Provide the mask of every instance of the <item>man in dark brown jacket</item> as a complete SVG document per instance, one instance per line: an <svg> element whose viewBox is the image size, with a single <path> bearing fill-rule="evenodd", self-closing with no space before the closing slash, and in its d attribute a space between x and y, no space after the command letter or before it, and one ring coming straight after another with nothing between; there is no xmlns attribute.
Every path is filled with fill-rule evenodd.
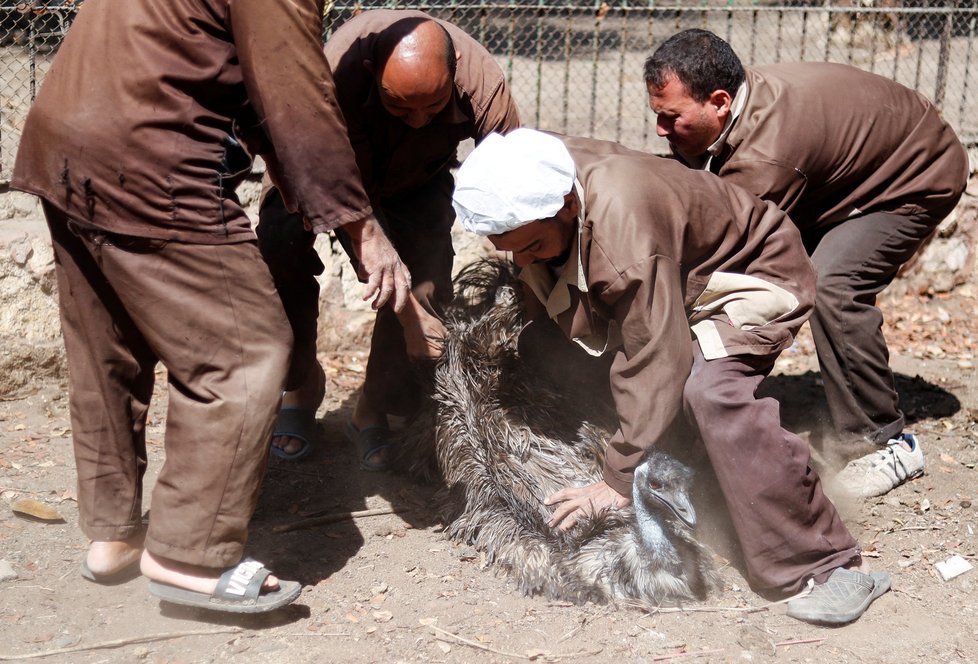
<svg viewBox="0 0 978 664"><path fill-rule="evenodd" d="M965 150L936 108L920 94L882 77L848 66L826 63L793 63L745 68L728 44L709 31L696 29L680 32L662 44L646 62L645 76L659 135L668 138L677 158L689 166L710 171L781 207L797 225L817 270L817 297L811 324L827 399L837 438L825 452L846 466L837 478L840 489L857 497L879 495L924 472L924 457L916 436L905 431L876 298L956 205L966 185L968 166Z"/></svg>
<svg viewBox="0 0 978 664"><path fill-rule="evenodd" d="M87 0L47 75L27 120L14 171L13 187L41 196L54 246L63 331L70 373L70 400L81 528L92 541L81 571L91 581L111 583L143 570L153 593L167 601L237 612L264 612L295 600L300 584L276 580L259 562L240 562L268 456L268 444L289 361L292 339L269 272L258 251L255 236L233 189L249 169L252 154L262 154L289 205L299 209L316 233L343 227L361 261L376 306L383 306L394 292L398 307L404 307L411 279L377 222L360 183L343 121L335 107L332 77L321 51L322 3L315 0L169 0ZM157 362L164 364L170 386L165 439L166 459L154 489L148 530L142 522L142 479L147 464L145 425Z"/></svg>
<svg viewBox="0 0 978 664"><path fill-rule="evenodd" d="M377 10L362 13L341 26L325 45L326 58L333 69L339 105L344 116L362 180L371 202L413 278L413 295L399 316L388 307L377 312L362 393L347 427L347 436L354 442L364 470L386 469L391 438L387 414L405 415L412 410L419 392L409 361L439 355L437 340L445 332L436 312L452 295L451 275L453 252L450 232L454 221L451 198L458 143L469 138L478 142L490 132L507 132L519 125L519 116L502 72L490 53L461 29L417 11ZM298 459L308 453L315 429L314 414L323 396L322 372L316 361L316 333L319 289L315 276L324 269L311 245L312 235L303 231L301 216L288 214L274 190L264 196L258 230L260 245L281 292L296 340L291 376L273 442L273 452L286 459ZM340 236L355 266L359 263L341 232ZM288 247L305 247L300 258Z"/></svg>
<svg viewBox="0 0 978 664"><path fill-rule="evenodd" d="M611 386L620 426L607 447L603 482L562 490L547 499L556 506L551 524L569 529L584 512L627 504L632 495L633 472L646 450L668 442L674 421L684 421L704 444L729 510L752 587L763 593L796 593L814 579L813 593L789 603L789 614L803 620L835 624L853 621L890 586L888 574L863 572L859 547L822 489L804 441L781 427L777 401L753 398L756 389L812 310L815 276L796 229L783 212L738 187L664 159L633 151L613 143L520 129L504 137L493 134L471 153L459 171L454 203L465 229L487 236L499 250L512 252L523 279L566 335L592 353L612 353Z"/></svg>

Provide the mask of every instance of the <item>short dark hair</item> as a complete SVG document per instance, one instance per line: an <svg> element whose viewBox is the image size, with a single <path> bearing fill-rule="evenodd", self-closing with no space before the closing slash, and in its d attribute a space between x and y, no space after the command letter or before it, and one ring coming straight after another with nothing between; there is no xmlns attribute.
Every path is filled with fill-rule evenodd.
<svg viewBox="0 0 978 664"><path fill-rule="evenodd" d="M693 99L700 104L707 101L713 92L721 89L733 96L745 78L744 68L740 60L728 43L710 31L699 29L688 29L674 35L661 44L645 62L644 75L646 84L655 89L664 86L669 76L674 75L686 88Z"/></svg>

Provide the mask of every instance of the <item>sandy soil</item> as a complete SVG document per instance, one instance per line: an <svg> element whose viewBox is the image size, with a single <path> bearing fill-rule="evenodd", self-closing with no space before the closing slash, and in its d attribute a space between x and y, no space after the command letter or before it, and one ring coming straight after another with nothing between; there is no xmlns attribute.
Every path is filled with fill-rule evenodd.
<svg viewBox="0 0 978 664"><path fill-rule="evenodd" d="M520 595L513 583L484 564L478 550L445 539L428 502L435 488L394 475L359 472L341 431L362 376L363 353L323 357L329 376L329 394L320 412L322 442L314 455L301 465L272 461L253 524L250 552L285 578L299 578L306 586L296 605L266 617L233 618L160 604L147 591L145 578L108 588L83 581L77 570L88 544L76 525L75 481L65 385L50 381L0 401L0 577L0 586L0 661L129 662L509 662L513 661L620 662L688 661L877 662L978 662L978 569L944 582L934 564L957 554L978 565L978 472L978 382L975 371L977 294L965 287L943 298L911 296L887 302L888 332L905 410L925 446L928 474L884 497L841 507L873 566L891 571L894 590L877 601L860 621L843 628L822 628L799 623L748 590L720 517L698 534L715 549L726 587L717 595L685 610L648 613L627 606L569 605ZM769 387L783 400L786 421L801 432L812 432L823 411L810 341L804 333L794 348L785 354ZM161 462L165 393L159 390L149 429L152 480ZM315 516L342 515L375 509L386 513L279 532L275 529ZM13 504L29 498L57 511L64 520L40 521L14 513Z"/></svg>

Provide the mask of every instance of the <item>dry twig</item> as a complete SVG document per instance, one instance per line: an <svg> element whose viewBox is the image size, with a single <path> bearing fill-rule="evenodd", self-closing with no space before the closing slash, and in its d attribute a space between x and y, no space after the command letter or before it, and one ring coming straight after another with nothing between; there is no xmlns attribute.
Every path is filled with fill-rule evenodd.
<svg viewBox="0 0 978 664"><path fill-rule="evenodd" d="M713 649L708 650L681 652L656 656L652 658L652 661L663 661L667 660L691 657L696 657L720 654L724 652L722 649Z"/></svg>
<svg viewBox="0 0 978 664"><path fill-rule="evenodd" d="M794 645L811 644L819 644L825 641L825 638L811 638L809 639L798 639L778 642L773 645L776 647L785 647Z"/></svg>
<svg viewBox="0 0 978 664"><path fill-rule="evenodd" d="M412 511L408 507L389 507L350 512L345 512L329 514L299 520L289 524L278 525L273 528L273 532L279 533L326 524L339 522L374 516L407 512Z"/></svg>
<svg viewBox="0 0 978 664"><path fill-rule="evenodd" d="M13 661L45 657L93 650L117 648L123 646L156 641L180 638L188 636L209 635L227 633L237 633L243 630L238 627L217 629L179 632L172 632L124 638L88 645L15 655L0 654L0 661Z"/></svg>
<svg viewBox="0 0 978 664"><path fill-rule="evenodd" d="M498 650L480 643L475 642L433 625L427 625L437 632L450 637L456 640L460 643L477 649L512 658L530 661L537 659L523 654L514 653ZM594 651L581 651L574 653L566 653L542 654L538 657L550 660L587 656L599 654L601 649Z"/></svg>

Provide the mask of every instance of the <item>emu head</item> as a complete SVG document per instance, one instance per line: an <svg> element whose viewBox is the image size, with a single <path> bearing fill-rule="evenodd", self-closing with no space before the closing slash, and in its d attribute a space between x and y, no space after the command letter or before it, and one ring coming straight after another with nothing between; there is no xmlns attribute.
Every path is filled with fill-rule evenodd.
<svg viewBox="0 0 978 664"><path fill-rule="evenodd" d="M690 496L694 474L691 469L670 456L656 451L649 451L635 470L633 485L633 501L636 518L636 528L647 549L663 552L672 549L667 531L674 531L682 527L693 528L697 522Z"/></svg>

